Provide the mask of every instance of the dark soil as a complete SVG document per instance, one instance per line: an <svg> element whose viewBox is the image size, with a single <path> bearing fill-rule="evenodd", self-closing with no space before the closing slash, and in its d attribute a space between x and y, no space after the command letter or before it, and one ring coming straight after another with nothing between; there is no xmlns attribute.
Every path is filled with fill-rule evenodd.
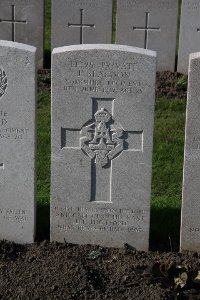
<svg viewBox="0 0 200 300"><path fill-rule="evenodd" d="M186 98L187 96L187 77L182 75L178 73L166 72L159 72L161 73L157 73L156 86L156 96L158 97L175 98L181 99L182 98Z"/></svg>
<svg viewBox="0 0 200 300"><path fill-rule="evenodd" d="M9 299L34 300L38 299L93 300L100 300L104 299L115 300L133 300L188 299L200 299L200 288L198 283L194 283L192 280L200 269L200 255L196 253L178 253L138 252L125 245L124 249L102 248L96 246L49 243L47 240L41 243L24 246L17 245L12 243L0 242L0 299ZM186 266L189 277L186 284L182 289L175 286L173 267ZM160 266L160 272L156 271L156 266Z"/></svg>
<svg viewBox="0 0 200 300"><path fill-rule="evenodd" d="M166 72L159 72L161 73L157 73L156 84L156 97L175 98L180 99L185 98L186 100L187 94L187 78L184 76L178 73ZM46 70L40 70L38 74L38 90L41 91L45 91L43 90L50 91L51 89L51 73L49 69L44 69Z"/></svg>
<svg viewBox="0 0 200 300"><path fill-rule="evenodd" d="M200 269L200 254L196 253L150 252L139 252L125 244L124 249L103 248L96 246L87 245L83 246L79 245L51 243L44 241L29 245L18 245L2 241L0 244L0 299L41 300L51 299L78 300L101 300L105 299L112 300L160 300L173 299L171 300L186 299L190 300L200 299L200 278L195 280ZM180 74L167 72L157 74L157 82L156 93L158 97L175 98L186 98L186 85ZM38 87L38 91L50 91L51 75L49 70L44 70L39 72L38 76L39 80ZM157 249L163 249L158 246Z"/></svg>

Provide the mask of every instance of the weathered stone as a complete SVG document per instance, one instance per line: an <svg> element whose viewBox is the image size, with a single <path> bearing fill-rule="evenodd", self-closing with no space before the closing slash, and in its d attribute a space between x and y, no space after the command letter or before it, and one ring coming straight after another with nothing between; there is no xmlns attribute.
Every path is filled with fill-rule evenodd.
<svg viewBox="0 0 200 300"><path fill-rule="evenodd" d="M5 40L22 43L34 46L38 49L36 54L37 60L37 67L42 69L43 65L43 47L44 25L44 0L0 0L0 40Z"/></svg>
<svg viewBox="0 0 200 300"><path fill-rule="evenodd" d="M187 117L186 124L185 150L184 161L183 192L182 207L181 236L181 250L200 251L200 217L199 219L200 203L199 199L200 191L200 122L200 108L199 104L200 90L200 52L190 55L189 77L188 92Z"/></svg>
<svg viewBox="0 0 200 300"><path fill-rule="evenodd" d="M178 11L178 0L118 0L117 26L116 41L117 44L123 44L146 49L155 50L157 53L158 58L157 67L158 71L174 71L175 65L176 39Z"/></svg>
<svg viewBox="0 0 200 300"><path fill-rule="evenodd" d="M188 72L189 60L189 55L196 52L200 50L200 1L198 0L182 0L181 18L180 31L179 46L178 61L178 65L177 69L179 73L187 74Z"/></svg>
<svg viewBox="0 0 200 300"><path fill-rule="evenodd" d="M51 207L51 240L64 241L83 244L87 243L121 247L124 243L128 243L140 250L148 250L150 209L152 157L153 124L155 89L156 57L155 52L126 46L106 45L80 45L54 49L52 59L52 174Z"/></svg>
<svg viewBox="0 0 200 300"><path fill-rule="evenodd" d="M35 54L36 48L34 47L7 41L0 41L0 150L0 240L4 239L20 243L30 243L34 241L35 225L35 104L36 86L35 65Z"/></svg>
<svg viewBox="0 0 200 300"><path fill-rule="evenodd" d="M71 45L86 44L93 44L97 43L110 44L112 37L112 0L52 0L52 48L63 46Z"/></svg>

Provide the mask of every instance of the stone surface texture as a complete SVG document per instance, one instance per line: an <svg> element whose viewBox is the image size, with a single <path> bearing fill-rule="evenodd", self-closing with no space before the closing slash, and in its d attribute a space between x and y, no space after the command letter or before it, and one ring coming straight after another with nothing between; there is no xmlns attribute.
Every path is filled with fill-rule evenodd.
<svg viewBox="0 0 200 300"><path fill-rule="evenodd" d="M27 44L33 46L37 48L37 68L43 68L43 56L44 24L44 0L0 0L0 40L6 40L21 43Z"/></svg>
<svg viewBox="0 0 200 300"><path fill-rule="evenodd" d="M188 74L189 59L189 55L196 52L200 51L200 1L198 0L182 0L181 18L180 29L179 47L178 60L178 65L177 69L179 73Z"/></svg>
<svg viewBox="0 0 200 300"><path fill-rule="evenodd" d="M119 44L127 45L153 50L157 52L157 71L174 71L175 65L176 41L178 10L178 0L118 0L117 24L116 43Z"/></svg>
<svg viewBox="0 0 200 300"><path fill-rule="evenodd" d="M188 94L187 113L186 127L185 144L184 166L183 185L182 213L181 228L181 250L200 251L200 219L199 217L200 205L199 197L200 191L200 120L199 114L200 110L199 103L200 87L200 52L190 55L189 76Z"/></svg>
<svg viewBox="0 0 200 300"><path fill-rule="evenodd" d="M52 164L51 201L51 240L54 241L84 244L95 244L105 246L123 247L125 242L140 250L148 250L149 234L152 158L153 123L155 90L156 56L155 52L126 46L108 45L79 45L54 49L52 57Z"/></svg>
<svg viewBox="0 0 200 300"><path fill-rule="evenodd" d="M35 64L35 56L36 48L34 47L12 42L4 41L0 41L0 150L0 240L4 239L18 243L31 243L34 241L35 229L35 104L36 87Z"/></svg>
<svg viewBox="0 0 200 300"><path fill-rule="evenodd" d="M93 44L97 43L110 44L112 39L112 0L52 0L52 48L71 45L86 44ZM82 24L83 26L79 25Z"/></svg>

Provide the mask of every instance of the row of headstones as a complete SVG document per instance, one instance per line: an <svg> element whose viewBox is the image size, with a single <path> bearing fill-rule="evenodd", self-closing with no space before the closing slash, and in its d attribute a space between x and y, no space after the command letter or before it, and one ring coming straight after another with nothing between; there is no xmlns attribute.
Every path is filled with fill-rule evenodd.
<svg viewBox="0 0 200 300"><path fill-rule="evenodd" d="M156 51L158 56L158 71L174 71L175 66L176 41L178 14L178 4L179 0L117 0L117 19L116 44L128 45ZM52 48L70 45L81 44L110 44L112 33L112 20L113 0L52 0ZM37 64L38 68L43 68L43 46L44 24L44 0L0 0L0 40L10 40L31 45L37 47ZM182 0L182 8L181 29L179 46L178 65L178 72L187 74L188 68L189 54L200 50L200 2L196 0Z"/></svg>
<svg viewBox="0 0 200 300"><path fill-rule="evenodd" d="M107 45L80 45L55 48L52 57L52 146L51 209L51 241L85 243L120 247L127 243L140 250L147 250L149 237L152 158L154 105L155 95L156 52L127 46ZM35 229L35 150L36 96L35 47L6 41L0 41L0 141L1 145L0 160L0 238L22 243L30 243L34 241ZM200 220L199 216L200 206L199 196L200 192L200 126L199 107L200 89L200 53L191 55L189 79L183 195L181 250L200 250Z"/></svg>

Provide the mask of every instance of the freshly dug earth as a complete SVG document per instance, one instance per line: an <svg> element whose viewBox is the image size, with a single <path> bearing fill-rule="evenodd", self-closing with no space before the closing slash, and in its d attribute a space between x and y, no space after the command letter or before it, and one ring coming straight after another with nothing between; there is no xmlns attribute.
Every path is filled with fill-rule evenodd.
<svg viewBox="0 0 200 300"><path fill-rule="evenodd" d="M3 242L0 242L0 299L6 299L37 300L41 299L90 300L100 300L104 299L115 300L136 300L185 299L200 299L200 284L192 282L200 269L200 255L196 253L178 253L138 252L127 245L122 249L106 248L101 248L97 246L50 243L47 241L26 246L17 245L12 243ZM186 267L189 276L185 286L182 288L175 285L174 276L177 277L174 272L174 268Z"/></svg>

